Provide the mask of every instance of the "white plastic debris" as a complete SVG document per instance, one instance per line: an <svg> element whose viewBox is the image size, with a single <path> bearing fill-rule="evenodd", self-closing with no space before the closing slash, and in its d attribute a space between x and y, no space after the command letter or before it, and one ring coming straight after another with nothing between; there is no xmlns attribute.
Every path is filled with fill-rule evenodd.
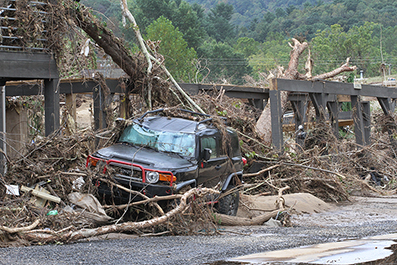
<svg viewBox="0 0 397 265"><path fill-rule="evenodd" d="M6 194L11 195L18 196L20 195L19 190L19 186L17 185L5 185L7 190L6 189Z"/></svg>
<svg viewBox="0 0 397 265"><path fill-rule="evenodd" d="M73 184L72 189L75 190L80 190L81 188L85 183L85 182L83 178L84 177L80 177L78 178L72 182Z"/></svg>

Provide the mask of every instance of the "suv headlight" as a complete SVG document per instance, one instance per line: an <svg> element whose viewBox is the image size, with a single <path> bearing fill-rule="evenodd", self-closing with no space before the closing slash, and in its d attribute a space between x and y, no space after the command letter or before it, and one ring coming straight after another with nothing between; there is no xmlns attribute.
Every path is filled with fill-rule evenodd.
<svg viewBox="0 0 397 265"><path fill-rule="evenodd" d="M151 183L155 183L159 181L159 173L155 171L147 171L146 174L146 182Z"/></svg>

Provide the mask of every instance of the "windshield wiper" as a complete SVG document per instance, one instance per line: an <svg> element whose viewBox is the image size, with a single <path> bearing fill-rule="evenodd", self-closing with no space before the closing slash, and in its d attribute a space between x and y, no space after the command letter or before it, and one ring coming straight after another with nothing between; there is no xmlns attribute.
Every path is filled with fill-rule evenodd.
<svg viewBox="0 0 397 265"><path fill-rule="evenodd" d="M116 143L118 143L127 144L125 145L136 147L136 145L130 142L126 141L120 141Z"/></svg>

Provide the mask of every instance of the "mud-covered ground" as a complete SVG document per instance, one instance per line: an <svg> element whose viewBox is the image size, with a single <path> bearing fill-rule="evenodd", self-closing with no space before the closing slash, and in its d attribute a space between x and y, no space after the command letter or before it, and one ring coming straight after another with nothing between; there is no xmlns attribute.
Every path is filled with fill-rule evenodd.
<svg viewBox="0 0 397 265"><path fill-rule="evenodd" d="M336 242L351 239L356 239L397 232L397 196L388 197L352 197L350 202L341 203L326 212L296 215L292 215L291 220L294 227L269 227L265 226L243 227L221 227L216 235L186 236L138 237L130 235L108 235L107 239L101 238L87 240L72 244L56 244L50 245L0 249L0 264L207 264L228 264L231 258L249 254L273 250L285 249L327 242Z"/></svg>

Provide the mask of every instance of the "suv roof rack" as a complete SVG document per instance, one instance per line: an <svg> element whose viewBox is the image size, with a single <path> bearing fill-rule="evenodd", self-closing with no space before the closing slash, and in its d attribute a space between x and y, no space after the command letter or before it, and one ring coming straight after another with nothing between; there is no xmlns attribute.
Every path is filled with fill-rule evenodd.
<svg viewBox="0 0 397 265"><path fill-rule="evenodd" d="M166 109L162 108L156 110L148 111L142 115L142 116L137 119L139 121L143 120L147 115L157 113L159 112L163 112L170 109ZM211 115L207 114L205 114L188 110L184 109L176 109L183 112L186 112L192 114L199 115L205 117L211 117ZM208 120L207 118L206 120Z"/></svg>
<svg viewBox="0 0 397 265"><path fill-rule="evenodd" d="M188 110L184 109L177 109L177 110L195 115L204 116L202 117L207 117L207 118L201 121L197 122L197 125L195 131L197 131L199 126L199 125L203 124L207 122L211 122L213 119L210 114L205 114ZM166 108L160 108L162 109L151 110L153 111L148 111L137 119L140 123L147 115L156 113L163 112L170 109ZM218 117L221 119L227 121L227 118L225 117Z"/></svg>

